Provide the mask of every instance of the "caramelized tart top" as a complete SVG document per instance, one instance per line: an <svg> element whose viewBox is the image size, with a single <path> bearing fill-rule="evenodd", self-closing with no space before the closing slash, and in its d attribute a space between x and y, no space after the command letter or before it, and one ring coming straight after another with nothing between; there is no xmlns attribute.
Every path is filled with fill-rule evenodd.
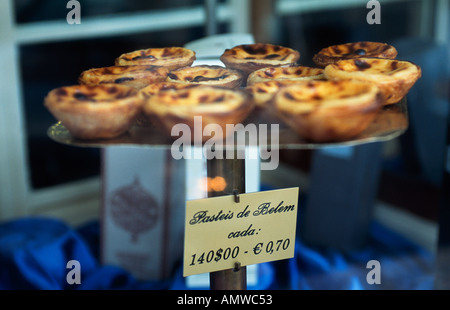
<svg viewBox="0 0 450 310"><path fill-rule="evenodd" d="M197 65L199 66L186 67L171 71L168 75L167 81L174 82L188 83L209 85L214 86L221 86L229 88L239 87L241 85L243 78L242 74L239 71L219 66L209 65Z"/></svg>
<svg viewBox="0 0 450 310"><path fill-rule="evenodd" d="M354 59L342 60L328 66L324 70L324 74L329 78L359 79L360 80L371 81L379 83L386 83L403 79L412 79L416 80L421 75L421 71L420 67L411 62L398 60L370 58L360 58Z"/></svg>
<svg viewBox="0 0 450 310"><path fill-rule="evenodd" d="M293 66L291 67L270 67L259 69L251 73L248 77L247 81L247 85L250 85L254 83L266 81L279 80L287 79L292 80L296 80L319 79L323 78L323 68L315 68L303 66Z"/></svg>
<svg viewBox="0 0 450 310"><path fill-rule="evenodd" d="M143 49L125 53L116 58L115 65L121 66L126 65L145 65L162 66L172 70L178 68L192 65L192 64L196 58L194 51L181 47L166 47L164 48L155 48Z"/></svg>
<svg viewBox="0 0 450 310"><path fill-rule="evenodd" d="M380 102L376 99L379 95L379 89L374 85L367 83L349 80L315 80L313 81L306 81L287 86L277 93L274 99L277 108L296 114L299 113L308 113L320 108L333 108L360 109L362 105L373 106L376 101L378 106Z"/></svg>
<svg viewBox="0 0 450 310"><path fill-rule="evenodd" d="M290 65L296 62L300 57L300 53L297 51L290 48L277 45L262 43L257 43L253 44L245 44L236 46L230 49L226 49L219 59L227 65L234 64L254 63L271 66Z"/></svg>
<svg viewBox="0 0 450 310"><path fill-rule="evenodd" d="M140 80L144 80L148 83L156 82L165 80L169 71L167 68L154 66L138 65L132 66L114 66L98 68L94 68L83 71L78 78L79 83L83 84L92 85L111 83L120 84L131 84Z"/></svg>
<svg viewBox="0 0 450 310"><path fill-rule="evenodd" d="M323 49L313 56L313 60L318 66L323 67L327 65L343 59L364 58L371 57L380 58L395 59L398 53L394 47L386 43L363 41L362 42L346 43L345 44L333 45Z"/></svg>

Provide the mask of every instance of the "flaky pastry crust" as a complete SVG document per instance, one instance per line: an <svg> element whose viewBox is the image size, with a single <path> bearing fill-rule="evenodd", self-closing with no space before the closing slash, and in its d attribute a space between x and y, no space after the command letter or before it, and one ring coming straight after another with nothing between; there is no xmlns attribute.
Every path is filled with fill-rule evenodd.
<svg viewBox="0 0 450 310"><path fill-rule="evenodd" d="M316 142L328 142L343 141L355 137L368 127L375 118L382 106L382 102L379 90L375 85L348 80L335 81L321 80L299 82L283 88L274 96L274 105L280 118L304 139Z"/></svg>
<svg viewBox="0 0 450 310"><path fill-rule="evenodd" d="M367 82L377 85L383 94L384 100L384 104L392 104L401 100L409 91L415 83L421 76L421 68L412 62L387 59L365 58L357 58L359 59L341 60L334 64L328 65L324 70L325 76L330 79L349 79Z"/></svg>
<svg viewBox="0 0 450 310"><path fill-rule="evenodd" d="M139 91L139 95L143 97L143 99L148 99L149 97L154 95L162 91L175 90L187 89L202 86L204 86L200 84L188 83L173 82L167 81L161 81L163 82L158 82L150 84L140 90Z"/></svg>
<svg viewBox="0 0 450 310"><path fill-rule="evenodd" d="M121 66L126 65L149 65L165 67L170 70L174 70L182 67L191 66L195 59L196 59L195 52L189 49L181 47L166 47L164 48L155 48L143 49L125 53L116 58L115 65Z"/></svg>
<svg viewBox="0 0 450 310"><path fill-rule="evenodd" d="M247 85L259 82L277 80L283 80L287 79L292 80L299 80L320 79L324 78L322 68L317 68L302 66L293 66L291 67L268 67L257 70L249 74L247 81Z"/></svg>
<svg viewBox="0 0 450 310"><path fill-rule="evenodd" d="M249 100L243 92L236 90L207 86L201 86L197 87L177 90L170 90L159 92L152 96L148 97L144 104L144 112L151 117L153 122L157 124L165 132L172 137L172 128L178 124L186 124L191 128L192 136L194 139L194 117L200 116L202 124L202 132L208 124L217 124L221 129L225 137L227 124L236 124L244 121L254 108L253 102ZM205 136L195 138L204 141L216 138L215 137ZM179 135L175 131L174 135Z"/></svg>
<svg viewBox="0 0 450 310"><path fill-rule="evenodd" d="M120 84L140 89L152 83L166 80L169 71L167 68L161 67L138 65L133 66L114 66L98 68L93 68L82 72L79 77L78 80L80 84L91 85L107 84L109 83Z"/></svg>
<svg viewBox="0 0 450 310"><path fill-rule="evenodd" d="M174 90L178 90L192 88L202 86L201 84L186 83L174 82L162 81L164 82L158 82L150 84L139 91L139 95L145 102L149 97L154 95L162 91ZM150 117L143 111L137 120L137 125L142 126L148 126L152 121Z"/></svg>
<svg viewBox="0 0 450 310"><path fill-rule="evenodd" d="M296 64L300 57L300 53L297 51L290 48L277 45L262 43L257 43L253 44L248 44L238 45L230 49L226 49L219 59L224 63L226 67L243 71L246 79L249 74L254 71L265 67L282 66L291 66Z"/></svg>
<svg viewBox="0 0 450 310"><path fill-rule="evenodd" d="M86 85L81 85L65 86L51 90L44 99L44 105L59 122L75 137L81 139L104 139L116 137L126 132L133 123L138 114L142 111L143 100L137 96L138 91L134 88L115 84L103 84L94 86Z"/></svg>
<svg viewBox="0 0 450 310"><path fill-rule="evenodd" d="M246 86L244 90L249 93L252 99L255 103L257 107L262 108L269 108L273 97L276 93L280 91L282 87L294 84L300 81L297 80L285 79L283 80L275 80L259 82Z"/></svg>
<svg viewBox="0 0 450 310"><path fill-rule="evenodd" d="M223 87L228 88L237 88L241 86L243 80L243 76L241 72L233 69L212 65L200 65L196 66L186 67L168 72L167 81L174 82L194 84L198 84Z"/></svg>
<svg viewBox="0 0 450 310"><path fill-rule="evenodd" d="M348 59L372 57L378 58L395 59L398 53L394 47L386 43L363 41L361 42L348 43L329 46L331 47L324 48L313 56L313 62L320 67L324 68L328 65L336 62L340 60Z"/></svg>

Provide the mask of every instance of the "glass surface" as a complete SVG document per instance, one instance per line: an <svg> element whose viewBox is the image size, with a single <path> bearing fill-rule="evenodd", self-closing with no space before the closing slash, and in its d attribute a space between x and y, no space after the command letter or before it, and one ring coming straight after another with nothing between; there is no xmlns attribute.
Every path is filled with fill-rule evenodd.
<svg viewBox="0 0 450 310"><path fill-rule="evenodd" d="M304 140L295 132L284 124L279 124L279 147L282 149L312 149L324 147L349 146L373 142L386 141L396 138L406 131L408 127L408 119L406 98L404 98L396 104L384 106L376 118L368 128L356 137L350 140L340 142L328 143L315 143ZM83 140L74 138L66 128L59 122L50 127L47 132L49 137L57 142L69 145L83 147L106 147L116 145L129 145L153 147L170 147L178 137L169 137L156 127L150 125L146 127L142 126L133 126L127 133L115 138L98 140ZM261 124L258 119L250 115L249 120L257 125ZM271 136L270 131L271 125L267 126L268 132L267 137ZM269 140L266 144L270 144Z"/></svg>
<svg viewBox="0 0 450 310"><path fill-rule="evenodd" d="M175 9L203 4L203 0L176 0L154 1L149 1L135 0L131 1L115 0L93 0L89 1L79 1L83 17L100 17L112 14L129 14L138 13L146 11L170 8ZM16 0L14 3L15 18L17 23L41 22L41 21L60 20L65 17L73 6L69 4L69 1L62 1L44 0L34 1Z"/></svg>
<svg viewBox="0 0 450 310"><path fill-rule="evenodd" d="M47 133L49 125L57 121L43 105L43 100L49 91L58 87L78 84L78 77L82 71L92 68L109 66L113 64L116 57L122 53L150 46L155 47L179 45L192 40L197 39L203 35L202 27L193 27L179 30L137 33L133 35L52 42L37 44L28 44L19 46L21 84L22 92L28 166L30 179L33 189L39 189L98 176L99 172L100 158L99 150L92 148L75 148L65 145L56 143L48 138ZM77 161L77 165L72 164Z"/></svg>

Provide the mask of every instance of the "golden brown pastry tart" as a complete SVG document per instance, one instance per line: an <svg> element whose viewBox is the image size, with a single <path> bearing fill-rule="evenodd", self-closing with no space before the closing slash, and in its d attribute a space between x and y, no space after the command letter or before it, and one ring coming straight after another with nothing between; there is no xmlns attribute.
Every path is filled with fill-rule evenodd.
<svg viewBox="0 0 450 310"><path fill-rule="evenodd" d="M410 89L421 76L421 68L418 66L408 61L404 61L387 59L365 58L357 58L359 59L342 60L334 64L328 65L324 70L325 76L330 79L349 79L367 82L378 85L384 97L384 104L392 104L398 102L408 93Z"/></svg>
<svg viewBox="0 0 450 310"><path fill-rule="evenodd" d="M187 124L191 129L192 139L200 139L200 137L195 137L194 130L195 126L203 131L208 124L217 124L222 129L223 139L226 135L226 125L240 123L244 121L254 108L253 102L241 91L209 86L200 86L198 87L175 90L162 91L148 98L144 103L144 112L151 117L152 121L164 131L168 136L172 136L172 128L178 124ZM210 136L202 134L201 140L204 141L222 137L214 134ZM202 117L196 119L200 120L200 124L193 121L196 116ZM175 132L173 138L177 138L180 133Z"/></svg>
<svg viewBox="0 0 450 310"><path fill-rule="evenodd" d="M388 44L379 42L361 41L363 42L348 43L331 46L323 49L313 56L313 61L320 67L324 67L337 61L347 59L373 57L378 58L395 59L397 56L397 50L392 46Z"/></svg>
<svg viewBox="0 0 450 310"><path fill-rule="evenodd" d="M298 82L298 80L285 79L283 80L276 80L259 82L246 86L244 90L249 93L249 94L255 103L257 107L262 108L268 108L274 95L284 86L294 84Z"/></svg>
<svg viewBox="0 0 450 310"><path fill-rule="evenodd" d="M181 47L166 47L164 48L151 48L138 50L123 54L116 58L115 65L123 66L124 65L149 65L166 67L167 69L172 70L187 66L191 66L196 58L194 51Z"/></svg>
<svg viewBox="0 0 450 310"><path fill-rule="evenodd" d="M97 139L112 138L120 135L126 132L135 120L137 116L142 110L143 100L137 96L138 91L134 88L116 84L103 84L94 86L82 85L65 86L51 90L44 99L44 105L51 113L74 137L82 139Z"/></svg>
<svg viewBox="0 0 450 310"><path fill-rule="evenodd" d="M249 95L251 99L255 104L255 108L251 116L251 121L262 124L281 123L276 114L276 111L273 106L273 97L285 86L294 84L300 82L297 80L285 79L276 80L266 81L254 83L245 87L244 89Z"/></svg>
<svg viewBox="0 0 450 310"><path fill-rule="evenodd" d="M323 72L323 68L315 68L303 66L293 66L291 67L268 67L257 70L249 74L247 81L247 85L259 82L275 80L282 80L286 79L297 80L320 79L324 79Z"/></svg>
<svg viewBox="0 0 450 310"><path fill-rule="evenodd" d="M147 99L151 96L156 94L162 91L187 89L202 86L201 84L188 83L172 82L167 81L163 81L161 82L157 82L150 84L139 91L139 95L143 97L143 99Z"/></svg>
<svg viewBox="0 0 450 310"><path fill-rule="evenodd" d="M152 96L161 91L172 90L182 89L187 88L191 88L201 86L201 84L170 82L165 81L163 82L157 82L150 84L143 88L139 90L139 96L144 100L151 96ZM151 119L147 116L143 110L141 114L136 121L136 125L141 126L147 126L151 123Z"/></svg>
<svg viewBox="0 0 450 310"><path fill-rule="evenodd" d="M90 69L82 72L80 75L78 80L80 84L93 85L112 83L121 84L139 89L144 87L152 83L165 80L169 71L168 68L151 66L136 65L134 66L114 66Z"/></svg>
<svg viewBox="0 0 450 310"><path fill-rule="evenodd" d="M148 99L151 96L161 91L176 90L201 86L201 84L186 83L172 82L165 81L161 82L156 82L149 85L139 90L139 96L144 100ZM143 110L141 114L135 123L139 126L147 126L151 123L151 119L147 116Z"/></svg>
<svg viewBox="0 0 450 310"><path fill-rule="evenodd" d="M243 79L243 74L239 71L219 66L211 65L199 65L197 66L186 67L171 71L168 74L167 81L195 84L199 84L229 88L236 88L241 86Z"/></svg>
<svg viewBox="0 0 450 310"><path fill-rule="evenodd" d="M230 49L226 49L219 59L224 63L226 67L243 71L245 80L249 74L254 71L265 67L284 66L291 66L296 64L300 57L300 53L297 51L287 47L277 45L262 43L257 43L253 44L248 44L238 45Z"/></svg>
<svg viewBox="0 0 450 310"><path fill-rule="evenodd" d="M346 140L355 137L368 127L382 107L382 100L378 88L374 85L366 83L347 80L332 81L326 80L315 80L313 81L303 81L283 88L274 96L274 104L280 118L297 133L306 140L317 142L333 142Z"/></svg>
<svg viewBox="0 0 450 310"><path fill-rule="evenodd" d="M191 88L202 86L201 84L186 83L172 82L165 81L161 82L158 82L150 84L139 91L139 95L145 102L149 97L154 95L162 91L174 90L178 90L182 89ZM142 126L147 126L151 123L151 119L143 110L137 121L137 125Z"/></svg>

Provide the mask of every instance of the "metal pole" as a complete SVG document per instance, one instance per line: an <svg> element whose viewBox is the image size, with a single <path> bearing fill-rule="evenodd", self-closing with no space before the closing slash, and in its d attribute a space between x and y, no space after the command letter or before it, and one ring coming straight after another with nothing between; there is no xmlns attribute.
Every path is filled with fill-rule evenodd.
<svg viewBox="0 0 450 310"><path fill-rule="evenodd" d="M220 177L224 178L226 185L225 189L221 192L213 191L208 191L208 197L212 197L244 193L245 193L245 156L238 156L236 150L233 159L225 159L225 151L223 160L215 158L207 160L207 176L210 178ZM210 273L210 290L246 290L247 286L246 273L246 266L241 267L238 262L234 268Z"/></svg>
<svg viewBox="0 0 450 310"><path fill-rule="evenodd" d="M206 35L209 36L217 34L217 5L216 0L205 0L205 23Z"/></svg>

